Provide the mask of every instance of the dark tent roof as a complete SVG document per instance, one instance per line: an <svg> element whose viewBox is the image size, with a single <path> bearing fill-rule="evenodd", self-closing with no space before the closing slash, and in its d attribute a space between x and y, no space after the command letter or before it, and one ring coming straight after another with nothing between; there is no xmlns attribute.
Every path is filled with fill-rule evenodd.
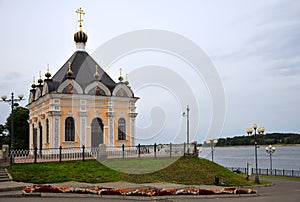
<svg viewBox="0 0 300 202"><path fill-rule="evenodd" d="M72 76L75 80L82 88L82 89L86 89L84 88L91 83L96 80L94 76L94 75L96 71L95 67L97 64L98 68L98 72L100 76L99 79L104 85L108 87L108 89L112 92L116 84L110 77L95 61L87 52L83 51L76 51L70 58L57 72L52 78L53 81L55 86L55 89L57 89L59 85L67 79L68 79L67 73L69 65L68 62L71 62L71 69L73 73Z"/></svg>

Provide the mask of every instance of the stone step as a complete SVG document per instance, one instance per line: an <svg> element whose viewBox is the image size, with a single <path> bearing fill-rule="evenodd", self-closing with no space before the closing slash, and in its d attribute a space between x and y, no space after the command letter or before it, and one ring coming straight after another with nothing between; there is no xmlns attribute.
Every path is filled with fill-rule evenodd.
<svg viewBox="0 0 300 202"><path fill-rule="evenodd" d="M10 179L8 174L4 169L0 169L0 181L2 182L7 181L11 181L11 179Z"/></svg>

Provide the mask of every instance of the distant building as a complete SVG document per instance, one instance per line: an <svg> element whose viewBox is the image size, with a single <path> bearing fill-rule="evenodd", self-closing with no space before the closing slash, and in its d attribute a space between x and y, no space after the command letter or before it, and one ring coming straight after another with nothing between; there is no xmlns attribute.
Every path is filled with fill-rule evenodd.
<svg viewBox="0 0 300 202"><path fill-rule="evenodd" d="M47 148L70 147L78 147L84 145L87 147L96 147L100 144L106 144L107 146L134 145L136 136L135 131L136 126L135 121L137 116L135 103L139 99L134 94L128 84L128 81L124 81L121 70L118 84L101 68L85 50L85 46L88 38L86 33L82 32L82 19L83 11L81 8L76 11L79 15L79 31L74 34L74 40L76 44L76 51L52 77L48 67L44 80L40 77L37 85L33 82L29 97L28 107L30 114L29 122L30 126L30 149L36 147L39 149Z"/></svg>

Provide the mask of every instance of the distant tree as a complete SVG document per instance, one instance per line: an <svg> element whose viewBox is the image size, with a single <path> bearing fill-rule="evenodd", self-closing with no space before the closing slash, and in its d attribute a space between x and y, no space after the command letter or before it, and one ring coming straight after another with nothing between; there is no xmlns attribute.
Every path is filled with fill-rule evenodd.
<svg viewBox="0 0 300 202"><path fill-rule="evenodd" d="M29 110L26 108L20 106L14 109L14 137L15 141L14 148L17 149L29 149L29 125L27 121L29 118ZM10 132L9 139L10 141L11 132L11 128L12 114L10 114L6 121L5 128L7 128L9 131Z"/></svg>
<svg viewBox="0 0 300 202"><path fill-rule="evenodd" d="M237 136L233 137L221 138L218 140L218 144L215 146L229 146L248 145L254 145L255 140L259 145L278 144L300 144L300 134L288 133L273 133L269 134L261 135L253 136L255 135L245 136Z"/></svg>

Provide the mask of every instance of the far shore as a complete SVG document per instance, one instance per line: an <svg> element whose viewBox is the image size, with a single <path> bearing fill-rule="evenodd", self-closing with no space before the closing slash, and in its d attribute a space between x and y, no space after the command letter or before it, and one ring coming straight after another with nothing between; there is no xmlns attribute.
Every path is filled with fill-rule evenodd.
<svg viewBox="0 0 300 202"><path fill-rule="evenodd" d="M227 148L232 147L232 148L245 147L252 147L255 145L238 145L234 146L214 146L217 147L223 147ZM300 144L272 144L272 146L282 147L283 146L300 146ZM264 147L269 146L269 144L267 145L260 145L258 146ZM201 147L203 147L202 145Z"/></svg>

